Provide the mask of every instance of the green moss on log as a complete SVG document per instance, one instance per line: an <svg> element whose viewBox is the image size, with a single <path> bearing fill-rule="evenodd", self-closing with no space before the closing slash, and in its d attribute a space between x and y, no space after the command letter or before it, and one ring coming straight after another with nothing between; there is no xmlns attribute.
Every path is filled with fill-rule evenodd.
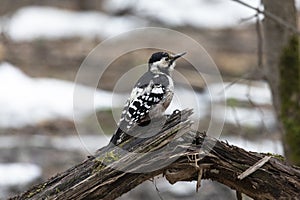
<svg viewBox="0 0 300 200"><path fill-rule="evenodd" d="M47 183L43 183L45 184L41 184L35 189L37 190L33 190L35 191L29 193L27 196L27 198L31 198L32 197L36 194L41 192L47 185Z"/></svg>
<svg viewBox="0 0 300 200"><path fill-rule="evenodd" d="M95 159L95 162L92 173L97 173L103 169L109 164L114 162L120 159L120 155L116 152L115 153L112 149L112 151L108 151L104 156L101 156Z"/></svg>
<svg viewBox="0 0 300 200"><path fill-rule="evenodd" d="M299 41L298 36L292 36L289 41L287 46L283 50L280 60L280 64L279 68L280 72L280 84L279 88L281 99L281 112L280 116L285 130L284 142L286 142L288 146L287 158L292 164L300 165L300 110L299 106L300 88L300 73L299 50Z"/></svg>

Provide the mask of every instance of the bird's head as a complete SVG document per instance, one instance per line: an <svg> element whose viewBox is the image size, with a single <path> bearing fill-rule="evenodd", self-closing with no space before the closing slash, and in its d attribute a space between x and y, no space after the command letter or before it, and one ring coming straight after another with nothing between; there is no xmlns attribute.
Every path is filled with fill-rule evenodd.
<svg viewBox="0 0 300 200"><path fill-rule="evenodd" d="M169 74L174 70L175 64L176 66L175 60L186 54L186 52L178 54L173 55L166 52L157 52L153 54L152 55L149 60L148 64L149 66L149 71L153 72L154 73L164 73Z"/></svg>

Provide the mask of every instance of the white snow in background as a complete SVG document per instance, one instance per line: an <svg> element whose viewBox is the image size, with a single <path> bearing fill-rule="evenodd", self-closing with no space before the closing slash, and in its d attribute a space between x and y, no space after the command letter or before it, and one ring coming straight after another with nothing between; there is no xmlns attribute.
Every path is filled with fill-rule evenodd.
<svg viewBox="0 0 300 200"><path fill-rule="evenodd" d="M40 177L41 177L42 172L41 168L36 165L28 163L0 163L0 186L15 186L20 185L27 184L31 182Z"/></svg>
<svg viewBox="0 0 300 200"><path fill-rule="evenodd" d="M169 107L166 112L170 114L176 109L181 109L191 108L194 110L193 119L201 119L209 115L211 111L210 108L210 103L214 104L216 112L212 112L211 114L213 118L226 123L244 126L256 127L257 126L263 126L267 128L272 128L276 123L275 112L269 108L259 108L254 106L257 105L272 105L271 97L271 93L267 83L260 81L251 81L250 85L240 83L236 83L229 86L230 82L226 82L223 84L213 84L209 85L209 91L207 88L203 93L199 93L179 87L176 87L173 99ZM251 108L239 107L232 107L228 106L224 108L220 103L223 99L225 103L229 99L234 99L237 101L251 101L256 104ZM225 97L221 92L225 87ZM210 95L216 95L212 98Z"/></svg>
<svg viewBox="0 0 300 200"><path fill-rule="evenodd" d="M214 28L221 28L235 26L240 23L241 19L248 18L254 15L255 11L230 0L190 0L186 1L180 0L163 0L165 1L157 0L105 0L105 6L106 10L113 13L119 11L119 10L130 9L138 16L145 17L149 17L157 20L169 25L176 26L183 26L187 25L199 28L203 27ZM244 0L244 2L256 7L260 5L260 0Z"/></svg>
<svg viewBox="0 0 300 200"><path fill-rule="evenodd" d="M75 84L72 82L47 78L32 78L23 73L21 70L8 63L0 63L0 70L0 127L19 127L38 123L47 120L61 118L73 119L74 110L73 105L73 93ZM95 106L96 109L106 109L111 107L111 102L112 94L109 92L101 90L97 90L94 94L95 105L91 106L86 106L80 103L81 107L76 106L76 111L82 115L92 112L91 107ZM87 92L94 92L93 89L85 86L77 85L76 86Z"/></svg>
<svg viewBox="0 0 300 200"><path fill-rule="evenodd" d="M187 89L180 87L175 87L175 90L173 98L170 105L166 111L167 115L168 114L174 113L172 112L177 109L181 110L186 109L193 109L194 111L193 115L192 116L197 119L202 118L203 118L208 114L209 108L209 100L206 94L204 93L199 93L192 90Z"/></svg>
<svg viewBox="0 0 300 200"><path fill-rule="evenodd" d="M251 101L256 104L272 104L272 98L270 89L267 83L266 82L258 81L250 81L249 84L233 83L235 84L230 85L231 83L230 82L226 82L222 84L213 84L209 85L209 92L210 94L215 96L214 100L219 101L225 96L222 96L223 92L221 91L224 91L226 100L227 99L235 99L241 101Z"/></svg>
<svg viewBox="0 0 300 200"><path fill-rule="evenodd" d="M22 8L15 13L13 15L10 21L5 28L8 34L12 39L17 41L24 40L31 40L39 38L55 39L78 36L85 37L99 37L104 38L118 34L122 32L130 30L134 28L144 26L145 22L142 20L132 16L124 17L117 17L109 16L104 13L98 12L78 12L49 7L44 7L33 6Z"/></svg>
<svg viewBox="0 0 300 200"><path fill-rule="evenodd" d="M275 112L271 109L272 101L271 92L268 84L262 81L252 81L247 84L237 83L231 84L230 82L226 82L222 84L217 83L209 85L205 91L214 105L217 106L217 110L222 110L226 109L226 112L216 112L212 113L212 117L220 121L225 121L225 123L235 124L236 125L256 127L257 126L264 126L267 128L273 127L276 123ZM226 106L225 108L218 103L225 102L230 99L234 99L238 102L248 102L254 103L253 107L249 108L234 106ZM269 108L257 107L261 105L270 107Z"/></svg>
<svg viewBox="0 0 300 200"><path fill-rule="evenodd" d="M60 118L64 118L73 120L74 109L73 105L74 89L75 84L72 82L47 78L32 78L23 73L21 70L8 63L1 63L0 68L0 127L21 127L27 125L33 125L43 121ZM275 124L275 119L273 111L265 109L254 109L235 107L226 107L226 114L222 112L213 113L213 118L220 120L225 119L225 122L235 124L238 122L242 125L251 126L264 125L269 128ZM171 113L176 109L192 108L198 112L192 116L196 119L202 118L208 115L210 110L210 103L209 94L207 90L203 93L197 93L178 87L177 86L172 103L168 109L167 113ZM96 109L110 109L113 107L123 107L123 101L116 102L112 105L113 93L97 89L95 93L93 89L82 85L76 85L82 93L81 97L85 97L89 94L94 93L94 105L90 105L83 103L76 105L76 117L85 116L91 113ZM252 101L256 103L271 104L269 89L261 82L255 82L250 89L250 96ZM247 96L248 86L241 84L235 84L226 90L226 98L234 98L238 100L248 100ZM217 94L222 88L219 84L210 86L210 92ZM115 94L117 99L121 99L121 95Z"/></svg>
<svg viewBox="0 0 300 200"><path fill-rule="evenodd" d="M95 12L89 11L80 12L60 9L52 7L31 6L21 8L13 14L9 21L5 16L0 19L0 30L3 29L15 41L32 40L40 38L54 39L72 37L76 36L83 37L95 37L106 38L135 28L146 27L149 23L149 19L156 20L171 26L191 26L197 28L222 28L233 27L241 24L241 20L248 18L254 15L255 11L231 0L190 0L186 1L178 0L118 0L106 0L103 6L106 11L112 14L125 9L130 9L133 14L122 16L113 16L99 11ZM260 0L245 0L243 1L255 7L260 6ZM300 0L296 0L296 6L300 9ZM246 24L250 22L254 22L255 18L251 20L247 20Z"/></svg>
<svg viewBox="0 0 300 200"><path fill-rule="evenodd" d="M295 0L295 1L296 6L299 12L300 9L300 0Z"/></svg>
<svg viewBox="0 0 300 200"><path fill-rule="evenodd" d="M235 124L239 123L243 126L265 126L270 129L276 122L274 111L270 109L252 107L254 108L232 107L227 106L226 109L219 104L222 100L234 99L238 101L254 102L256 106L263 105L272 105L271 93L268 84L262 81L252 81L249 85L240 83L236 83L229 86L232 83L226 82L223 84L213 84L209 85L209 89L207 89L202 93L198 93L193 91L178 87L175 88L174 98L166 112L170 114L173 110L178 109L192 108L194 111L194 116L197 120L209 115L210 109L210 101L214 100L213 104L217 107L215 109L221 111L212 113L212 117L218 120L225 120L226 123ZM222 96L222 89L225 95ZM211 95L215 95L212 99ZM227 112L220 112L225 110Z"/></svg>
<svg viewBox="0 0 300 200"><path fill-rule="evenodd" d="M248 151L260 152L267 153L271 153L283 155L284 153L282 143L280 140L261 139L257 140L248 140L242 137L236 136L226 136L222 137L221 135L221 140L226 141L231 145L234 145L244 149Z"/></svg>
<svg viewBox="0 0 300 200"><path fill-rule="evenodd" d="M110 139L111 135L104 135L99 132L99 135L72 135L68 136L58 135L33 135L29 136L15 135L6 135L0 136L0 149L12 149L20 147L24 148L28 147L41 148L39 147L48 148L53 148L66 151L81 151L87 154L92 154L98 149L108 144Z"/></svg>
<svg viewBox="0 0 300 200"><path fill-rule="evenodd" d="M196 181L184 182L176 182L176 183L172 185L167 182L166 180L162 179L158 179L156 183L158 188L161 193L168 192L172 193L174 195L183 196L187 195L187 196L196 192L195 189L196 185Z"/></svg>
<svg viewBox="0 0 300 200"><path fill-rule="evenodd" d="M224 120L226 124L227 123L234 124L238 125L239 124L242 126L255 127L259 125L268 128L274 127L275 123L276 123L275 114L272 110L265 109L261 108L257 108L249 109L251 108L233 107L226 107L226 111L224 114L223 112L213 113L212 117L220 121ZM218 109L224 109L220 105Z"/></svg>

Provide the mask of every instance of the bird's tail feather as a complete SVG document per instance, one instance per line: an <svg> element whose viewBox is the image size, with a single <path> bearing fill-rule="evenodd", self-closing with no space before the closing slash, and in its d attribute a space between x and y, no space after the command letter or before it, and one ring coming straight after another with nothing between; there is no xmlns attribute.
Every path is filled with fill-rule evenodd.
<svg viewBox="0 0 300 200"><path fill-rule="evenodd" d="M113 143L111 144L118 145L118 141L122 136L123 132L119 127L113 135L110 141L110 144Z"/></svg>
<svg viewBox="0 0 300 200"><path fill-rule="evenodd" d="M129 135L125 132L119 127L113 135L109 143L108 147L110 148L116 146L117 146L123 142L129 139L130 137L130 135Z"/></svg>

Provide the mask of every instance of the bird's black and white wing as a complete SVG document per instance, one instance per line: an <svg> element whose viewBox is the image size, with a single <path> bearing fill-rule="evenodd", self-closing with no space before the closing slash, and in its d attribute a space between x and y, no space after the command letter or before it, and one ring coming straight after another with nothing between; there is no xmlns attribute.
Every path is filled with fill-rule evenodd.
<svg viewBox="0 0 300 200"><path fill-rule="evenodd" d="M166 100L170 100L168 92L169 92L170 80L166 75L154 75L150 72L147 72L140 78L134 87L131 93L130 97L127 101L122 112L120 120L118 129L111 140L113 144L117 145L126 139L128 130L148 117L149 117L149 114L154 107L159 106L164 106ZM169 103L168 101L167 107Z"/></svg>

